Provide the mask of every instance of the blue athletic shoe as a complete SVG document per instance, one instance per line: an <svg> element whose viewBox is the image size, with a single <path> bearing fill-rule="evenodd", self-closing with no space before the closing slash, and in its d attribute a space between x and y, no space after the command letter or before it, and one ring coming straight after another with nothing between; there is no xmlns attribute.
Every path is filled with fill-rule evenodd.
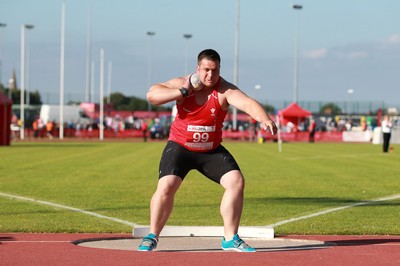
<svg viewBox="0 0 400 266"><path fill-rule="evenodd" d="M148 236L144 237L140 245L139 246L138 251L152 251L157 247L158 239L155 234L150 233Z"/></svg>
<svg viewBox="0 0 400 266"><path fill-rule="evenodd" d="M241 252L256 252L256 249L253 248L246 244L244 240L242 240L236 233L233 238L232 240L226 241L225 238L223 238L221 247L222 247L223 250L227 250Z"/></svg>

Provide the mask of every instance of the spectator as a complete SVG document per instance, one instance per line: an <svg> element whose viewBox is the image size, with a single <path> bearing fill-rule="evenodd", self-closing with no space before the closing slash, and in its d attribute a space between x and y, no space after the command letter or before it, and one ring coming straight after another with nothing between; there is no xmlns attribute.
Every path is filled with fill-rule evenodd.
<svg viewBox="0 0 400 266"><path fill-rule="evenodd" d="M37 138L39 134L39 119L37 118L33 121L32 126L34 133L34 138Z"/></svg>
<svg viewBox="0 0 400 266"><path fill-rule="evenodd" d="M316 124L315 120L311 117L309 127L309 142L312 143L314 142L314 137L316 129Z"/></svg>
<svg viewBox="0 0 400 266"><path fill-rule="evenodd" d="M385 115L381 125L382 129L383 137L383 152L386 153L388 152L390 144L391 133L392 129L392 124L391 120L388 115Z"/></svg>
<svg viewBox="0 0 400 266"><path fill-rule="evenodd" d="M52 131L54 127L54 123L53 122L49 120L46 125L46 134L49 139L52 139L53 138Z"/></svg>
<svg viewBox="0 0 400 266"><path fill-rule="evenodd" d="M144 118L141 123L141 129L143 134L143 138L144 142L147 142L147 138L148 124L146 120Z"/></svg>

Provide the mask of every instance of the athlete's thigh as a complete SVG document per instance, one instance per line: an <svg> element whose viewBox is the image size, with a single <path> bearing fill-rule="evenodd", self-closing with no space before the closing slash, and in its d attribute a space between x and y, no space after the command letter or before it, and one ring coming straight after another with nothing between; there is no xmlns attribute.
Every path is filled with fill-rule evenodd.
<svg viewBox="0 0 400 266"><path fill-rule="evenodd" d="M163 151L159 166L159 179L165 176L169 175L173 175L178 176L183 180L187 174L192 168L190 161L188 158L190 154L188 150L176 143L169 140L166 146Z"/></svg>
<svg viewBox="0 0 400 266"><path fill-rule="evenodd" d="M236 170L240 171L239 166L234 158L230 152L226 148L221 145L221 146L210 152L202 154L198 169L197 170L199 171L207 177L217 183L220 183L221 178L227 173Z"/></svg>
<svg viewBox="0 0 400 266"><path fill-rule="evenodd" d="M175 194L176 192L179 188L183 180L179 176L173 175L165 175L158 180L157 190L168 194L171 193Z"/></svg>
<svg viewBox="0 0 400 266"><path fill-rule="evenodd" d="M232 170L232 171L225 173L220 180L220 185L226 189L243 189L244 187L244 178L241 171L237 170Z"/></svg>

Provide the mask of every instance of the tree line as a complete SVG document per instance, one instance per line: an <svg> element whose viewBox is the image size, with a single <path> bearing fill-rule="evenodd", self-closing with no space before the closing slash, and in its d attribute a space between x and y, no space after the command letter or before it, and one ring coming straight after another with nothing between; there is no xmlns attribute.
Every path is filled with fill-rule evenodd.
<svg viewBox="0 0 400 266"><path fill-rule="evenodd" d="M121 111L142 111L149 110L148 101L134 96L127 96L119 92L115 92L110 94L110 103L113 107L114 110ZM0 86L0 90L2 94L11 98L12 102L17 105L21 103L21 93L20 89L11 89ZM43 103L41 95L39 91L32 91L26 92L25 90L25 105L28 101L30 105L42 105ZM152 111L160 111L171 110L171 107L159 106L150 106ZM66 105L72 105L79 104L82 102L76 101L70 101ZM107 103L107 97L104 97L104 102Z"/></svg>
<svg viewBox="0 0 400 266"><path fill-rule="evenodd" d="M115 92L110 94L110 103L114 110L121 111L144 111L149 110L148 100L133 96L127 96L119 92ZM332 102L323 105L320 107L319 114L324 115L338 115L343 114L343 110L339 106ZM6 96L11 97L12 102L15 104L20 104L20 89L15 89L11 90L0 84L0 91ZM30 105L41 105L43 104L41 95L39 91L30 91L24 96L27 97L24 103L28 103L28 96ZM171 110L171 107L165 106L150 106L151 111L162 111ZM266 104L262 104L265 110L269 113L274 113L277 111L274 106ZM70 101L66 105L79 104L82 102ZM107 102L107 97L105 97L103 102Z"/></svg>

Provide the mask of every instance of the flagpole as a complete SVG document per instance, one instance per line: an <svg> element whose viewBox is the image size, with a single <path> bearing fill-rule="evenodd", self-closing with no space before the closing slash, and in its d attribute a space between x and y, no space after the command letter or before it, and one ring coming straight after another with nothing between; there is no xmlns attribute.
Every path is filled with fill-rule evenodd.
<svg viewBox="0 0 400 266"><path fill-rule="evenodd" d="M100 137L99 135L100 140L103 140L104 138L104 120L103 122L104 116L104 49L100 49L100 114L99 121Z"/></svg>
<svg viewBox="0 0 400 266"><path fill-rule="evenodd" d="M61 19L61 37L60 68L60 111L59 116L60 114L59 121L59 138L62 139L64 138L64 85L64 57L65 51L64 53L65 45L65 2L62 2Z"/></svg>

